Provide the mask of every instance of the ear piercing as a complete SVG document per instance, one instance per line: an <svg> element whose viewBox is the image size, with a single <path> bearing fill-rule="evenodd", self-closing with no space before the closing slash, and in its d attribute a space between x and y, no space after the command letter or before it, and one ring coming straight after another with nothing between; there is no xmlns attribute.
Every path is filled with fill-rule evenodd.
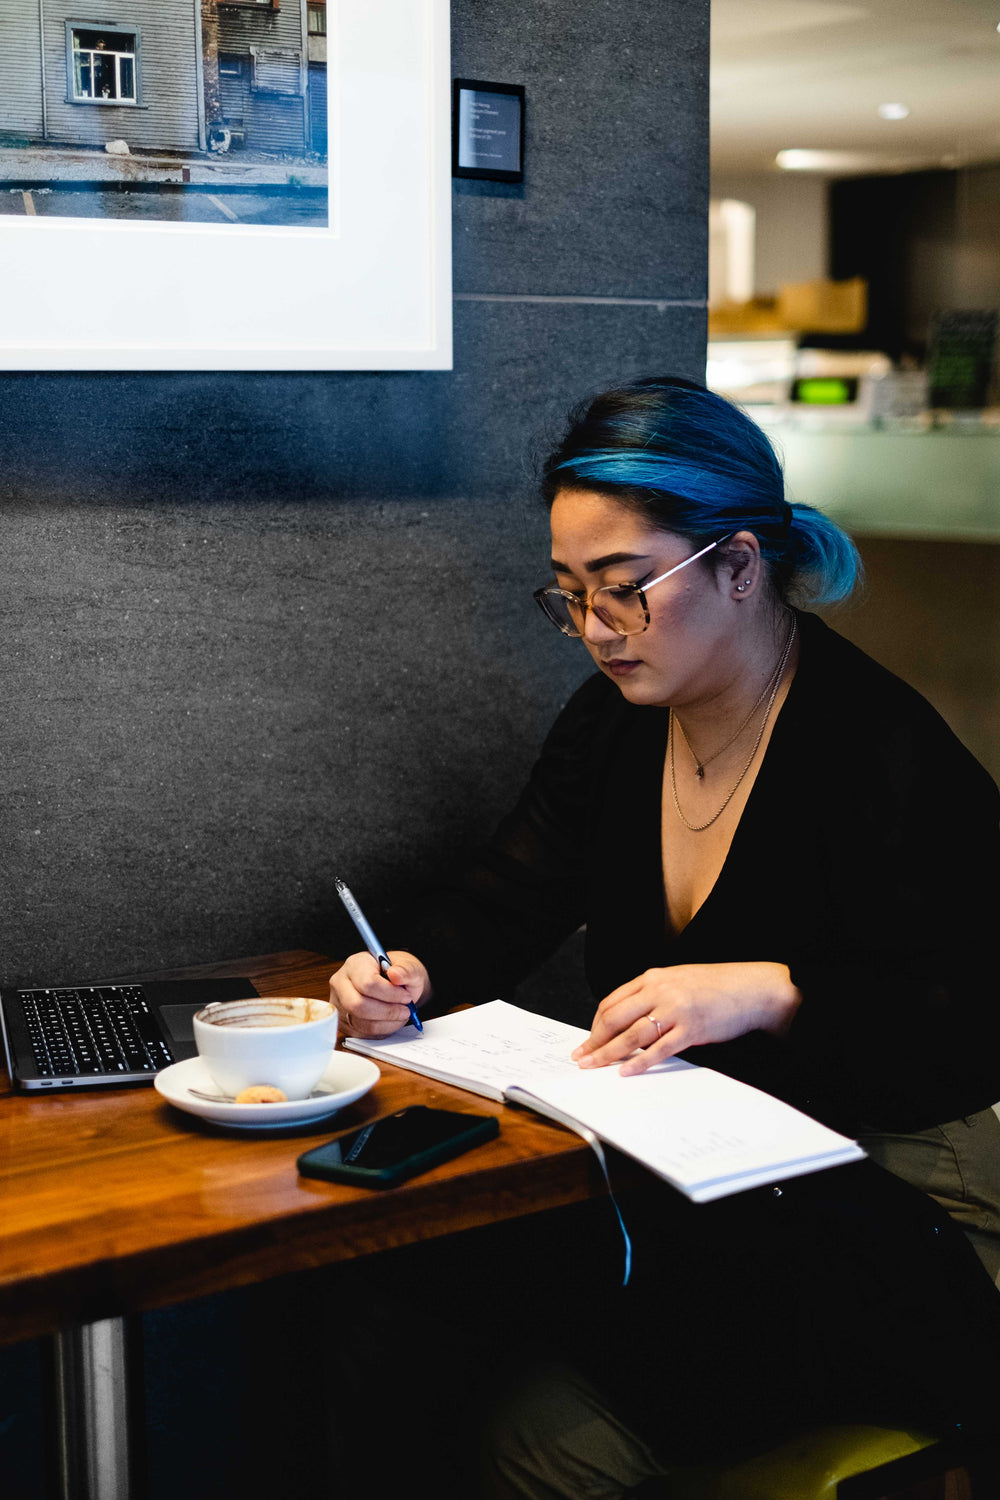
<svg viewBox="0 0 1000 1500"><path fill-rule="evenodd" d="M737 586L736 591L742 594L747 587L747 583L745 582Z"/></svg>

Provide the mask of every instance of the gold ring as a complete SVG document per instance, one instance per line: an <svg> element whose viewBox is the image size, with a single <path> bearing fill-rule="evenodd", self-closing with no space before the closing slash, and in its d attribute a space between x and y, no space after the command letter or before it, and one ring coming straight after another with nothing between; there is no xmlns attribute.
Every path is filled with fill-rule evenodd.
<svg viewBox="0 0 1000 1500"><path fill-rule="evenodd" d="M646 1019L650 1020L653 1023L657 1031L657 1040L659 1040L661 1035L661 1030L660 1025L655 1016L651 1012Z"/></svg>

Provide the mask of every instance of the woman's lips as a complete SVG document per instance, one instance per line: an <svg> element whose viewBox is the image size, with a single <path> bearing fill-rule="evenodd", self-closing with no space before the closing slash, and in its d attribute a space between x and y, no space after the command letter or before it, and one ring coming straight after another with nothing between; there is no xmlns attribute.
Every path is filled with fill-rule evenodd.
<svg viewBox="0 0 1000 1500"><path fill-rule="evenodd" d="M634 659L611 659L603 663L606 670L615 677L625 677L641 665L641 661Z"/></svg>

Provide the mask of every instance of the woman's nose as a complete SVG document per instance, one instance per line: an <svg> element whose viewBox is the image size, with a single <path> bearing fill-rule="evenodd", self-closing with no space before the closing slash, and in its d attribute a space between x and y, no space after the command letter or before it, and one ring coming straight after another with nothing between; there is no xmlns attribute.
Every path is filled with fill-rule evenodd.
<svg viewBox="0 0 1000 1500"><path fill-rule="evenodd" d="M583 633L585 640L597 644L607 643L608 640L619 638L619 633L603 622L592 609L587 609Z"/></svg>

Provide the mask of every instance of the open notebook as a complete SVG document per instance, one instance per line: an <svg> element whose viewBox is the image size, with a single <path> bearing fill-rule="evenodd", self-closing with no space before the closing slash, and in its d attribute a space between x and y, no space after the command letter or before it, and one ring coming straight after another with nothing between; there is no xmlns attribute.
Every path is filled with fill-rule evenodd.
<svg viewBox="0 0 1000 1500"><path fill-rule="evenodd" d="M865 1154L856 1143L767 1094L716 1071L674 1058L634 1077L623 1078L615 1067L581 1071L569 1056L587 1034L586 1030L533 1014L498 1000L425 1022L422 1036L409 1029L377 1042L350 1038L344 1044L350 1049L494 1099L524 1105L575 1130L585 1127L606 1143L630 1155L694 1201L701 1202L862 1158Z"/></svg>

